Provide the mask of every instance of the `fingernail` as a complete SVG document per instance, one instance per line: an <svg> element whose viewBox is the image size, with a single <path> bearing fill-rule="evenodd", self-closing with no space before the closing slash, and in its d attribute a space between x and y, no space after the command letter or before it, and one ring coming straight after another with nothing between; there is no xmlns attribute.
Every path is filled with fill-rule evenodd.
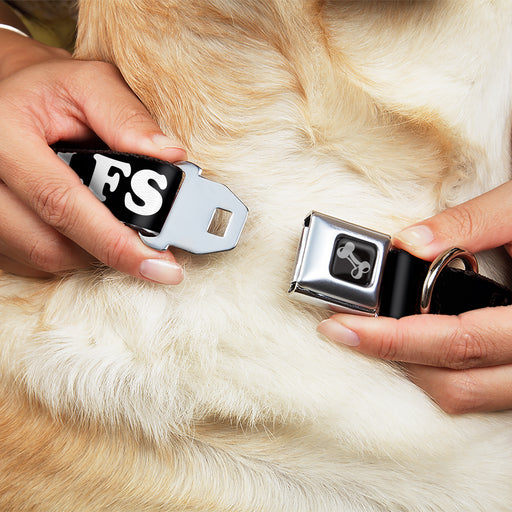
<svg viewBox="0 0 512 512"><path fill-rule="evenodd" d="M407 228L400 232L395 235L394 238L400 240L404 244L414 248L421 248L426 246L433 242L434 236L431 229L424 225L420 225Z"/></svg>
<svg viewBox="0 0 512 512"><path fill-rule="evenodd" d="M331 319L328 319L321 322L317 327L317 331L333 341L348 346L357 347L360 343L359 335L336 321Z"/></svg>
<svg viewBox="0 0 512 512"><path fill-rule="evenodd" d="M179 149L184 151L184 148L176 141L162 134L155 134L152 138L153 143L161 150L166 149Z"/></svg>
<svg viewBox="0 0 512 512"><path fill-rule="evenodd" d="M174 285L181 283L183 279L183 268L178 264L166 260L158 259L149 259L142 261L139 270L140 274L147 279L163 284Z"/></svg>

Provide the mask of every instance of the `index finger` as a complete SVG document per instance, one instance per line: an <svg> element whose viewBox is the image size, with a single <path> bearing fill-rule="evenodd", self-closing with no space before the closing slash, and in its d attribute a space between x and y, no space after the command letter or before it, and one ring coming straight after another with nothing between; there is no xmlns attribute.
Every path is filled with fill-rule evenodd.
<svg viewBox="0 0 512 512"><path fill-rule="evenodd" d="M80 68L69 79L69 83L64 83L68 90L69 99L75 103L78 108L74 113L78 119L89 127L113 150L141 154L172 162L186 159L186 152L179 142L164 135L156 122L139 99L130 89L117 69L112 65L102 62L80 62ZM94 81L90 79L91 75L96 77Z"/></svg>
<svg viewBox="0 0 512 512"><path fill-rule="evenodd" d="M416 315L396 319L384 317L373 318L351 315L337 314L318 325L318 331L336 342L350 346L363 353L383 359L456 369L463 369L512 363L512 323L511 318L512 306L474 310L457 316L437 315Z"/></svg>
<svg viewBox="0 0 512 512"><path fill-rule="evenodd" d="M509 220L512 213L512 180L502 185L462 204L447 209L430 218L415 224L394 235L393 240L394 245L412 253L421 258L430 261L444 251L452 247L462 247L474 253L507 244L512 241L512 225Z"/></svg>

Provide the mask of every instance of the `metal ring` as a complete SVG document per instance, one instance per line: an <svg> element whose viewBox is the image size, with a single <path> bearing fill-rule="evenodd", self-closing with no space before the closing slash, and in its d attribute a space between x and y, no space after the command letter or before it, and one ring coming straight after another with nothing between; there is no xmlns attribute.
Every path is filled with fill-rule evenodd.
<svg viewBox="0 0 512 512"><path fill-rule="evenodd" d="M477 273L478 271L478 264L474 255L470 252L464 249L454 247L442 253L434 260L430 266L423 284L420 303L420 313L425 314L430 313L433 288L440 274L445 267L454 260L459 259L463 262L466 270L471 270Z"/></svg>

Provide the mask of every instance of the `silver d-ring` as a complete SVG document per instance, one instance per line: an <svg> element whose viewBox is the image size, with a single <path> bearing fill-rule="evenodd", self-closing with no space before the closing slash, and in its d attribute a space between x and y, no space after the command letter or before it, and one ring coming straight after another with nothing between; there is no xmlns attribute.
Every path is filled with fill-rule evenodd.
<svg viewBox="0 0 512 512"><path fill-rule="evenodd" d="M458 248L451 248L441 254L434 260L430 266L423 284L420 305L420 311L422 314L426 314L430 312L433 289L438 278L443 269L451 262L459 258L464 264L466 270L471 270L477 273L478 271L478 264L474 255L470 252L464 249Z"/></svg>

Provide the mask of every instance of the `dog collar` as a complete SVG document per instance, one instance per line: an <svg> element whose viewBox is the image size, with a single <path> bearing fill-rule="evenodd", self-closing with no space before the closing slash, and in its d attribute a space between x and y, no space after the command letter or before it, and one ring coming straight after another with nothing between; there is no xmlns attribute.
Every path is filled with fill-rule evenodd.
<svg viewBox="0 0 512 512"><path fill-rule="evenodd" d="M335 311L375 316L380 315L398 318L418 313L457 314L474 309L512 304L512 291L479 274L475 257L466 250L455 248L448 250L431 263L425 261L392 246L388 235L371 230L313 211L305 220L293 276L289 292L294 298L329 308ZM447 266L456 258L464 262L465 270Z"/></svg>
<svg viewBox="0 0 512 512"><path fill-rule="evenodd" d="M72 168L100 201L104 203L118 219L138 231L144 243L157 250L165 250L170 246L180 248L193 253L200 254L230 250L236 246L248 215L248 209L226 186L202 177L200 168L191 162L180 162L175 164L144 156L107 150L61 149L54 148L58 156Z"/></svg>

